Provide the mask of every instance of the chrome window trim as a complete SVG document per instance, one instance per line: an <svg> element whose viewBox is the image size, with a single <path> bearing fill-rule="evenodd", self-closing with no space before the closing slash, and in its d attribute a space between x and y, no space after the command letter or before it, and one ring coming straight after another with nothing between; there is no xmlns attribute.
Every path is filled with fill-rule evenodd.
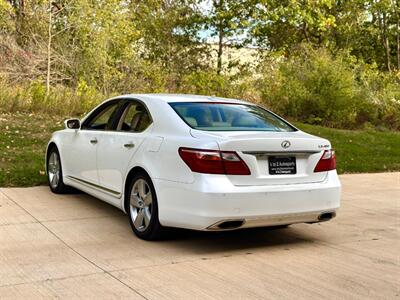
<svg viewBox="0 0 400 300"><path fill-rule="evenodd" d="M85 116L81 119L81 127L78 131L100 132L120 132L137 134L138 133L143 133L148 130L153 123L154 125L154 120L150 111L144 101L141 100L136 98L114 98L106 100L105 101L101 103L95 108ZM118 102L118 101L127 103L131 101L136 101L143 105L145 109L149 116L150 121L149 126L147 126L144 130L136 132L130 131L116 130L94 129L86 128L82 128L82 126L87 119L101 107L109 102L111 102L114 101ZM121 115L120 118L122 117Z"/></svg>

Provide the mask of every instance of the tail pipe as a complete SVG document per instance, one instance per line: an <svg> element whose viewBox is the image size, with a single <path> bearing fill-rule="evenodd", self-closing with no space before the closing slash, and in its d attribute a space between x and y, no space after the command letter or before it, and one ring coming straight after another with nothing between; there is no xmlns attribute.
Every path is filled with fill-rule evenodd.
<svg viewBox="0 0 400 300"><path fill-rule="evenodd" d="M321 213L318 217L318 220L321 222L328 221L335 217L336 216L336 212L323 212L325 213Z"/></svg>
<svg viewBox="0 0 400 300"><path fill-rule="evenodd" d="M207 228L210 230L231 230L241 228L245 222L245 220L241 219L236 219L232 220L227 220L221 221Z"/></svg>

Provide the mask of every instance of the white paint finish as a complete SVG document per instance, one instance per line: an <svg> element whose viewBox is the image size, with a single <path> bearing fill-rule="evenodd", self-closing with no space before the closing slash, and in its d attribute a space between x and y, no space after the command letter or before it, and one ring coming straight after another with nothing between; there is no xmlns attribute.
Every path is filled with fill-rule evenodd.
<svg viewBox="0 0 400 300"><path fill-rule="evenodd" d="M97 145L90 142L91 140L98 139L100 132L87 130L75 130L68 129L54 133L53 139L57 145L62 159L63 175L66 176L71 175L93 183L98 184L97 161Z"/></svg>
<svg viewBox="0 0 400 300"><path fill-rule="evenodd" d="M125 95L111 99L135 99L141 101L147 106L153 121L149 128L142 133L86 130L64 130L54 133L52 140L59 147L65 176L71 176L97 184L101 187L92 186L64 176L64 182L103 200L124 210L124 192L128 172L137 166L144 169L154 182L159 204L159 214L161 223L165 225L197 229L201 230L225 218L261 218L270 221L274 215L284 215L290 219L292 214L312 212L335 211L340 205L340 184L336 171L316 173L312 172L322 153L321 147L330 147L329 141L301 132L209 132L191 129L175 112L168 103L184 101L199 102L226 102L247 103L239 100L187 95ZM194 173L183 161L178 154L179 147L231 151L236 151L251 170L251 175L214 175ZM296 154L297 164L297 175L268 175L267 156L261 157L246 153L250 151L284 151L280 144L286 140L291 142L290 151L320 151L316 153ZM93 138L97 138L98 143L94 145L89 142ZM133 148L123 147L128 143L135 144Z"/></svg>
<svg viewBox="0 0 400 300"><path fill-rule="evenodd" d="M78 181L70 178L71 177L64 177L64 183L69 186L71 186L84 192L103 201L108 203L118 208L123 209L123 199L120 195L116 195L92 186Z"/></svg>
<svg viewBox="0 0 400 300"><path fill-rule="evenodd" d="M326 177L326 172L315 173L314 169L322 155L321 145L330 145L329 141L305 133L300 131L292 132L207 132L196 130L191 130L192 135L197 138L202 139L209 137L213 137L218 140L218 143L221 150L230 151L237 151L251 170L251 176L229 176L232 183L239 186L260 185L292 184L322 182ZM295 175L272 175L268 174L268 156L273 156L277 154L253 155L246 154L247 151L262 151L278 152L278 155L282 155L295 156L297 171ZM289 141L292 145L287 149L283 149L280 144L284 141ZM300 152L295 154L290 154L290 152ZM315 151L318 153L306 153Z"/></svg>
<svg viewBox="0 0 400 300"><path fill-rule="evenodd" d="M144 132L139 133L129 132L120 132L106 131L99 134L99 139L97 151L97 166L100 185L104 187L120 193L122 193L126 175L129 163L134 155L140 149L141 145L147 136L149 131L147 130ZM126 147L127 144L131 144L134 146Z"/></svg>
<svg viewBox="0 0 400 300"><path fill-rule="evenodd" d="M195 175L180 157L178 151L180 147L201 148L218 150L218 144L214 141L210 140L208 141L204 141L188 137L169 136L164 139L159 152L149 152L144 154L142 162L146 162L153 175L153 179L160 179L177 182L187 183L191 183L194 181Z"/></svg>
<svg viewBox="0 0 400 300"><path fill-rule="evenodd" d="M158 152L160 149L162 143L164 139L163 137L156 136L154 137L149 137L149 140L147 146L147 151L152 152Z"/></svg>
<svg viewBox="0 0 400 300"><path fill-rule="evenodd" d="M155 180L155 184L159 198L169 200L160 202L160 221L164 226L181 227L202 230L222 220L229 220L234 219L254 221L254 219L260 219L259 226L271 225L270 219L278 215L298 220L296 214L310 212L315 215L328 211L336 211L340 205L340 185L336 171L330 171L325 181L320 183L265 186L235 186L225 175L213 175L197 174L195 182L191 184L176 183L163 180ZM305 216L304 222L310 221L309 216Z"/></svg>

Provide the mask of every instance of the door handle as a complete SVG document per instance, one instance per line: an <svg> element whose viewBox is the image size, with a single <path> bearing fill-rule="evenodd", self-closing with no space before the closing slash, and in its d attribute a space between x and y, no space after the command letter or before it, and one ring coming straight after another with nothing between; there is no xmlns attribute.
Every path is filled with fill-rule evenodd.
<svg viewBox="0 0 400 300"><path fill-rule="evenodd" d="M93 138L95 139L91 139L90 142L92 144L97 144L98 141L97 138Z"/></svg>
<svg viewBox="0 0 400 300"><path fill-rule="evenodd" d="M128 143L123 145L125 146L123 147L128 148L133 148L135 145L132 143Z"/></svg>

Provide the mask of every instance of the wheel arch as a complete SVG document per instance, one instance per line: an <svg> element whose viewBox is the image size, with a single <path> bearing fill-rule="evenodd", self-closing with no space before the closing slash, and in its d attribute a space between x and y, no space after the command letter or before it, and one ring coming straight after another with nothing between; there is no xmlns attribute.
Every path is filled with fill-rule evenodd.
<svg viewBox="0 0 400 300"><path fill-rule="evenodd" d="M151 177L149 173L146 169L141 166L136 166L132 168L131 168L126 177L124 185L124 192L122 202L121 208L122 207L125 213L127 213L128 209L129 202L127 201L129 196L128 193L130 181L131 181L134 175L140 172L141 172L145 173L151 180Z"/></svg>
<svg viewBox="0 0 400 300"><path fill-rule="evenodd" d="M63 170L63 173L65 170L64 165L65 163L63 159L63 148L62 150L63 141L61 138L61 136L59 134L55 133L48 143L46 148L45 157L45 171L47 176L47 161L49 153L50 150L54 147L56 148L59 154L61 163L61 166ZM63 175L65 174L64 172Z"/></svg>
<svg viewBox="0 0 400 300"><path fill-rule="evenodd" d="M50 151L53 147L57 148L58 151L60 151L57 145L54 141L50 141L47 146L46 148L45 159L45 171L46 175L48 175L47 170L47 164L49 156L49 149Z"/></svg>

